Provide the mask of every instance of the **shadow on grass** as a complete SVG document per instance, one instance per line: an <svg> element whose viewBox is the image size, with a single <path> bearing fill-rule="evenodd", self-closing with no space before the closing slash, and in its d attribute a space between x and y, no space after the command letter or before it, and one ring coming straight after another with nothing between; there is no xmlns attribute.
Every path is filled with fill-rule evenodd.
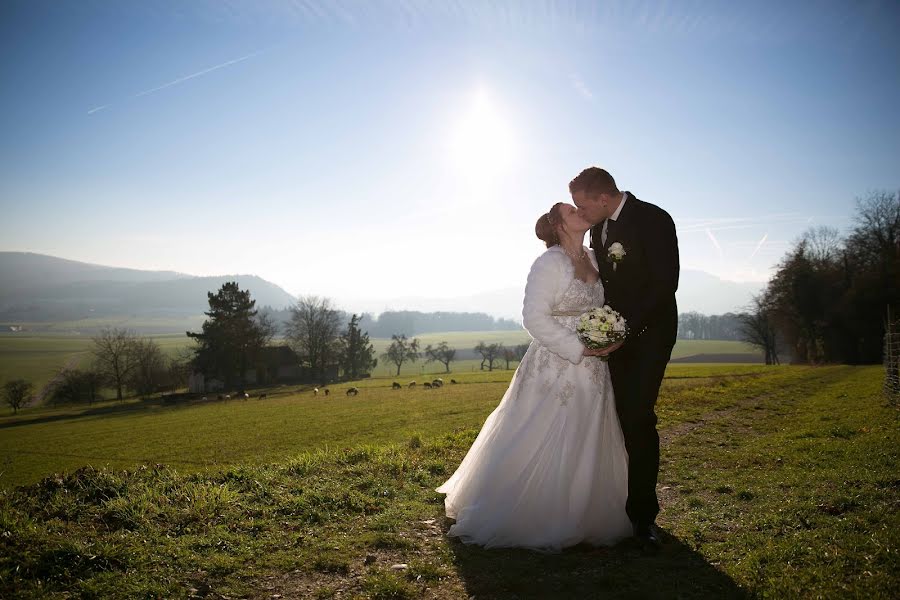
<svg viewBox="0 0 900 600"><path fill-rule="evenodd" d="M661 552L654 556L645 555L630 539L612 548L600 548L584 545L569 548L558 554L546 554L520 549L487 549L477 546L464 545L455 537L451 542L458 574L464 581L467 594L480 600L544 599L641 598L747 598L748 594L727 575L708 563L704 557L667 532L661 529L664 545Z"/></svg>
<svg viewBox="0 0 900 600"><path fill-rule="evenodd" d="M127 400L121 403L99 405L93 407L89 405L80 410L82 405L62 405L55 407L65 410L72 409L68 412L30 416L12 416L7 420L0 422L0 430L24 426L70 420L89 418L116 416L127 413L145 411L149 409L182 409L197 406L203 404L215 404L229 402L247 402L255 399L234 398L227 400L220 400L213 398L206 400L190 400L183 397L173 401L157 397L140 400Z"/></svg>

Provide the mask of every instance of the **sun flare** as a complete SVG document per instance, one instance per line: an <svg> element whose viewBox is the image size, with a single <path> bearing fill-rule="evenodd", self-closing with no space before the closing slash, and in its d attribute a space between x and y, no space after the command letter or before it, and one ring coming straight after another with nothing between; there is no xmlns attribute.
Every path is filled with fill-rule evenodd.
<svg viewBox="0 0 900 600"><path fill-rule="evenodd" d="M506 110L482 88L472 95L464 111L454 123L451 131L449 148L453 166L463 176L475 183L482 184L488 183L512 163L514 151L513 132L508 120Z"/></svg>

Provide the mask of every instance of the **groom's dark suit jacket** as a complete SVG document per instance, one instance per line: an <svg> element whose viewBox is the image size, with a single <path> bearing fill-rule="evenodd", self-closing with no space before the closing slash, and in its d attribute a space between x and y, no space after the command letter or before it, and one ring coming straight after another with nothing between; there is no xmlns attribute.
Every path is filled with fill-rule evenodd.
<svg viewBox="0 0 900 600"><path fill-rule="evenodd" d="M591 230L591 245L594 249L604 287L606 302L625 317L630 329L630 336L622 350L629 346L642 346L646 344L670 346L675 342L678 320L675 295L679 277L679 258L674 222L668 213L657 206L640 200L627 192L627 198L617 220L608 222L606 246L601 245L602 222ZM614 268L608 257L608 247L615 242L621 243L627 255Z"/></svg>
<svg viewBox="0 0 900 600"><path fill-rule="evenodd" d="M679 275L679 257L674 223L668 213L656 206L639 200L629 193L616 221L608 221L606 245L601 245L602 223L591 230L591 244L595 251L605 291L606 302L624 316L631 330L623 346L611 355L609 365L615 396L616 407L629 458L628 495L625 511L637 527L650 526L660 511L656 491L659 466L659 440L656 428L657 420L654 409L658 393L677 333L677 309L675 296ZM608 257L608 247L616 242L622 243L626 254L614 268Z"/></svg>

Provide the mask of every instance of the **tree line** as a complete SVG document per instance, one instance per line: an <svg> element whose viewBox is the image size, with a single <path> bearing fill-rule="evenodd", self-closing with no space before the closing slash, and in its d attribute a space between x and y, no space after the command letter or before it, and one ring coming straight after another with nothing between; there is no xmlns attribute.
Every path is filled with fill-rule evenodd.
<svg viewBox="0 0 900 600"><path fill-rule="evenodd" d="M421 354L419 350L420 344L417 338L408 339L405 334L394 334L391 338L391 343L386 351L382 356L386 361L396 366L396 375L399 376L402 365L406 363L415 363L421 358L425 358L425 363L436 362L443 364L446 372L451 372L450 363L456 359L456 349L451 347L447 341L442 341L434 345L429 344ZM488 344L481 341L472 349L482 357L480 366L481 370L493 371L496 362L497 368L504 361L508 370L512 362L518 362L522 360L530 344L526 343L513 346L507 346L502 343L496 343Z"/></svg>
<svg viewBox="0 0 900 600"><path fill-rule="evenodd" d="M370 313L361 313L358 317L358 325L375 338L389 338L394 334L410 336L449 331L474 331L521 330L521 323L515 320L493 317L485 313L475 312L427 312L405 311L387 311L380 313L377 317ZM291 322L293 311L291 307L276 310L265 306L261 311L266 313L280 327L284 328ZM351 313L336 309L340 322L347 322L352 317Z"/></svg>
<svg viewBox="0 0 900 600"><path fill-rule="evenodd" d="M793 362L814 364L823 363L868 364L881 362L886 322L890 313L895 319L900 310L900 193L874 192L857 201L853 227L845 237L835 228L823 227L813 228L804 233L782 259L764 291L754 299L749 311L742 315L742 334L745 340L764 350L767 364L779 364L782 354L789 353Z"/></svg>

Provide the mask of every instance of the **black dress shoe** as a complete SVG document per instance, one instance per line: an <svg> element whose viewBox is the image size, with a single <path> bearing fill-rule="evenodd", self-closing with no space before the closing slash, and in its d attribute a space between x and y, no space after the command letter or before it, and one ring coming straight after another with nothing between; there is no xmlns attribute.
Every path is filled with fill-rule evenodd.
<svg viewBox="0 0 900 600"><path fill-rule="evenodd" d="M634 525L634 534L642 549L646 552L655 554L661 550L662 544L658 531L655 525L651 524Z"/></svg>

